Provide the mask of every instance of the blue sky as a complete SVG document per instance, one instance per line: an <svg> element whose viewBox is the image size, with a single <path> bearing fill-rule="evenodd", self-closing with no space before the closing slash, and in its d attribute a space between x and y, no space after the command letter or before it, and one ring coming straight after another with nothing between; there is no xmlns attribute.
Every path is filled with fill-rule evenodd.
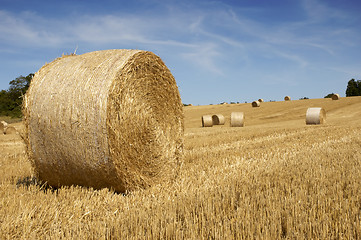
<svg viewBox="0 0 361 240"><path fill-rule="evenodd" d="M125 1L107 0L98 1L82 0L42 1L18 0L0 0L0 89L8 89L10 81L21 75L25 76L35 72L45 64L62 55L74 52L81 54L91 51L109 49L139 49L151 51L161 57L176 79L184 103L191 103L196 105L215 104L222 102L249 102L262 97L265 101L281 100L288 94L293 100L303 97L320 98L332 92L345 96L347 82L352 78L361 79L361 1L357 0L203 0L196 1L186 0L130 0Z"/></svg>

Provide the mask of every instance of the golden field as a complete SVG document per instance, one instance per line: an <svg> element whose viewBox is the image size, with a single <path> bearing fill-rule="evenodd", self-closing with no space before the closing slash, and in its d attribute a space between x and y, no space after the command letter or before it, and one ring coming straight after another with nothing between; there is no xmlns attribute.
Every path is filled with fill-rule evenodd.
<svg viewBox="0 0 361 240"><path fill-rule="evenodd" d="M184 162L176 179L147 189L133 192L126 195L116 194L107 189L97 190L76 186L52 190L26 180L31 178L30 165L26 158L24 145L19 135L0 135L0 239L282 239L360 239L361 233L361 97L349 97L334 101L330 99L316 99L275 102L263 102L259 108L252 108L251 103L243 104L196 106L185 107L185 137ZM323 107L328 115L324 125L305 125L305 114L308 107ZM205 114L223 114L226 118L226 125L201 129L201 117ZM245 128L229 128L230 114L235 111L245 112ZM12 123L21 132L22 123Z"/></svg>

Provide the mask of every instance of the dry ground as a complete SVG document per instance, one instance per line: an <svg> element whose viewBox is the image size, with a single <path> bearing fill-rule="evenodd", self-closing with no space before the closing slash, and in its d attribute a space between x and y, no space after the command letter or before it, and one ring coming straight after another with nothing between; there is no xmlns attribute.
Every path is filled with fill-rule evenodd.
<svg viewBox="0 0 361 240"><path fill-rule="evenodd" d="M333 101L329 99L315 99L284 102L263 102L260 108L252 108L250 104L241 104L185 107L185 153L183 165L176 181L159 185L143 191L137 191L125 196L113 193L106 189L96 191L78 186L62 188L55 191L40 186L24 179L31 176L31 170L24 151L24 146L19 135L0 135L0 239L210 239L356 239L361 238L361 96ZM327 124L315 126L305 126L305 114L308 107L323 107L327 112ZM223 113L227 120L225 125L201 129L201 115ZM232 111L245 111L246 128L229 128L229 118ZM19 131L22 127L21 123L12 123Z"/></svg>

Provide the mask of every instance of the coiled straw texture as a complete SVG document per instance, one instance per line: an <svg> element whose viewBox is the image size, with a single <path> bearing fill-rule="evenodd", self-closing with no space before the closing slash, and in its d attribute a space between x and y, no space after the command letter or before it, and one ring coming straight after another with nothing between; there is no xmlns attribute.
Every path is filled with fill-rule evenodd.
<svg viewBox="0 0 361 240"><path fill-rule="evenodd" d="M17 133L16 129L12 126L7 126L4 130L4 134L10 135L11 134L16 134Z"/></svg>
<svg viewBox="0 0 361 240"><path fill-rule="evenodd" d="M224 115L220 114L214 114L216 115L212 115L212 119L213 125L224 125L225 123L225 119Z"/></svg>
<svg viewBox="0 0 361 240"><path fill-rule="evenodd" d="M260 102L258 101L253 101L252 103L252 107L260 107Z"/></svg>
<svg viewBox="0 0 361 240"><path fill-rule="evenodd" d="M331 100L339 100L340 96L339 94L333 94L331 98L333 99Z"/></svg>
<svg viewBox="0 0 361 240"><path fill-rule="evenodd" d="M136 50L103 50L76 56L63 56L44 66L35 74L25 98L23 107L26 136L27 152L37 177L53 186L71 185L75 184L92 187L97 189L107 187L119 192L148 187L176 176L182 155L184 126L182 103L174 77L160 58L151 52Z"/></svg>

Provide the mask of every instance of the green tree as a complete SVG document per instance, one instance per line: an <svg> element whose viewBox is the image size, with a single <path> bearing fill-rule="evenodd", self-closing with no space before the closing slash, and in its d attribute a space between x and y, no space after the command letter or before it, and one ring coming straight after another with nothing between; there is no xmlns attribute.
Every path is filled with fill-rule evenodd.
<svg viewBox="0 0 361 240"><path fill-rule="evenodd" d="M7 115L9 107L11 103L11 101L8 96L8 92L5 90L1 90L0 93L0 115Z"/></svg>
<svg viewBox="0 0 361 240"><path fill-rule="evenodd" d="M359 80L355 81L355 79L351 79L348 83L346 91L346 97L353 96L361 96L361 80Z"/></svg>
<svg viewBox="0 0 361 240"><path fill-rule="evenodd" d="M32 73L25 77L21 76L9 82L10 88L6 91L4 90L0 91L0 115L4 115L14 117L21 117L22 114L21 111L23 96L26 92L34 75Z"/></svg>
<svg viewBox="0 0 361 240"><path fill-rule="evenodd" d="M9 85L10 83L9 91L12 92L19 92L23 94L25 94L26 91L29 87L31 81L34 75L32 73L25 77L23 76L22 75L15 79L11 81L10 81Z"/></svg>
<svg viewBox="0 0 361 240"><path fill-rule="evenodd" d="M335 93L331 93L327 95L323 98L332 98L332 97L334 94Z"/></svg>

